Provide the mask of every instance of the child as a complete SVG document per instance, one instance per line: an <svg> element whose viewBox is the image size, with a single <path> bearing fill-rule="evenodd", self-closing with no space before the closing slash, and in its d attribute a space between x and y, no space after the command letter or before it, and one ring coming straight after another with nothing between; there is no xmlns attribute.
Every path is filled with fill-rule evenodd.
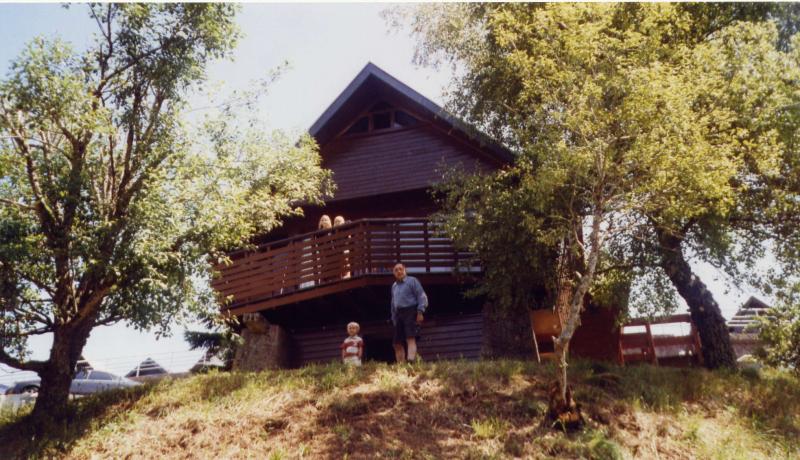
<svg viewBox="0 0 800 460"><path fill-rule="evenodd" d="M363 339L357 335L360 329L359 323L352 322L347 325L348 336L344 341L341 346L343 362L348 365L358 366L362 365L361 361L363 354Z"/></svg>

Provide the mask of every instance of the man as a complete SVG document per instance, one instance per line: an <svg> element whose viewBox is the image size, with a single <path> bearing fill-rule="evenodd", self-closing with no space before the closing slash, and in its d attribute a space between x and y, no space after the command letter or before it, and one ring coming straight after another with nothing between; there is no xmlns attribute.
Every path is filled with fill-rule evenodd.
<svg viewBox="0 0 800 460"><path fill-rule="evenodd" d="M393 344L397 362L403 364L406 360L406 349L408 361L412 361L417 358L416 335L417 326L423 322L423 316L428 304L428 299L419 281L415 278L406 274L405 266L401 263L397 263L392 270L396 280L391 289L391 317L394 327L394 335Z"/></svg>

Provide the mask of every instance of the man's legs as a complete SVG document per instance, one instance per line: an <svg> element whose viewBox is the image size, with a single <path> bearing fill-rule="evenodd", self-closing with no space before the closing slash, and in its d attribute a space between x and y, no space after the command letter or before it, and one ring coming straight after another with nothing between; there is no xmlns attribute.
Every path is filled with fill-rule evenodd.
<svg viewBox="0 0 800 460"><path fill-rule="evenodd" d="M417 349L416 342L415 338L411 337L407 339L408 361L413 361L416 359L417 353Z"/></svg>
<svg viewBox="0 0 800 460"><path fill-rule="evenodd" d="M396 358L396 362L400 364L404 363L406 361L405 352L403 345L400 343L393 343Z"/></svg>

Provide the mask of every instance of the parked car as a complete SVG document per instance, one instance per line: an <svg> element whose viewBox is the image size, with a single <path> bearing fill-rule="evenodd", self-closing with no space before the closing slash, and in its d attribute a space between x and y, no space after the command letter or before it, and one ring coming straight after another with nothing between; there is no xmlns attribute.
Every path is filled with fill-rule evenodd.
<svg viewBox="0 0 800 460"><path fill-rule="evenodd" d="M103 371L93 370L82 370L77 373L70 386L70 393L81 395L90 394L112 389L124 388L141 385L141 383ZM33 379L31 380L17 382L6 391L5 394L38 394L40 383L40 379Z"/></svg>

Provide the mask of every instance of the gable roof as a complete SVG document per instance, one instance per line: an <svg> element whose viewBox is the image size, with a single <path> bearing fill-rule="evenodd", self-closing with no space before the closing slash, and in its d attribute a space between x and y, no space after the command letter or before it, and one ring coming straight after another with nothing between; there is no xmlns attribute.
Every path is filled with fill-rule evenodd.
<svg viewBox="0 0 800 460"><path fill-rule="evenodd" d="M508 163L512 162L514 156L511 151L479 131L458 119L430 100L398 80L370 62L359 73L345 89L312 125L309 131L320 145L324 145L344 129L368 104L386 96L403 101L411 109L448 129L453 130L485 152L503 162Z"/></svg>
<svg viewBox="0 0 800 460"><path fill-rule="evenodd" d="M134 377L165 374L168 372L151 358L148 357L143 361L135 368L126 374L125 377Z"/></svg>
<svg viewBox="0 0 800 460"><path fill-rule="evenodd" d="M751 296L727 323L730 331L738 333L758 333L758 317L767 314L770 306L754 296Z"/></svg>
<svg viewBox="0 0 800 460"><path fill-rule="evenodd" d="M93 370L93 366L85 359L83 355L80 355L78 360L76 364L76 369L79 370L83 370L85 369L89 370Z"/></svg>

